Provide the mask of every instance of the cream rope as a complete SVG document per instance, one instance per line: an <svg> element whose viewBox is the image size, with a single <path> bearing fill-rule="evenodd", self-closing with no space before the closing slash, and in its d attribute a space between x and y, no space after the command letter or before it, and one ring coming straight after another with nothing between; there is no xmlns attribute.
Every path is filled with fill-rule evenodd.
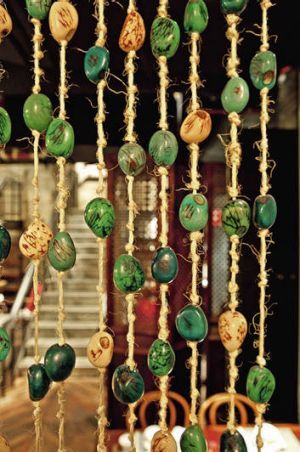
<svg viewBox="0 0 300 452"><path fill-rule="evenodd" d="M34 55L34 85L31 91L35 94L38 94L41 90L40 79L44 72L40 67L39 61L43 58L44 54L41 49L41 45L43 41L43 36L41 32L41 22L33 17L30 22L34 25L34 33L33 37L34 49L33 57Z"/></svg>
<svg viewBox="0 0 300 452"><path fill-rule="evenodd" d="M59 118L62 119L66 119L66 115L65 100L68 96L67 74L66 73L66 51L68 43L66 40L60 42L60 75L59 98L60 107L59 112Z"/></svg>
<svg viewBox="0 0 300 452"><path fill-rule="evenodd" d="M127 75L127 79L128 83L127 88L127 104L126 109L124 114L125 122L127 126L126 130L126 134L124 140L132 143L136 141L134 130L134 124L136 116L136 110L135 112L136 105L136 101L137 87L134 82L134 78L135 68L134 61L136 57L136 51L132 50L128 52L128 53L125 59L125 72Z"/></svg>

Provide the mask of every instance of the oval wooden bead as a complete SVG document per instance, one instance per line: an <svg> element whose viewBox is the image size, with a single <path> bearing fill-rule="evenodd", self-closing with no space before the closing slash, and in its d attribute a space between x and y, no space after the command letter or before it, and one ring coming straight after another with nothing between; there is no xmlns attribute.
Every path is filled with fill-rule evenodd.
<svg viewBox="0 0 300 452"><path fill-rule="evenodd" d="M198 111L191 112L184 120L181 126L180 131L180 135L183 141L189 144L194 143L199 143L205 140L209 135L211 131L212 125L211 117L209 113L203 110L196 110Z"/></svg>
<svg viewBox="0 0 300 452"><path fill-rule="evenodd" d="M10 16L8 12L4 6L0 5L0 38L1 40L11 33L12 29L12 21Z"/></svg>
<svg viewBox="0 0 300 452"><path fill-rule="evenodd" d="M11 452L10 446L9 445L6 439L2 436L0 436L0 451L3 452Z"/></svg>
<svg viewBox="0 0 300 452"><path fill-rule="evenodd" d="M142 46L145 40L145 34L146 34L144 22L142 16L136 11L131 11L127 16L123 25L119 39L119 47L125 52L134 51L138 51Z"/></svg>
<svg viewBox="0 0 300 452"><path fill-rule="evenodd" d="M104 332L98 332L93 335L90 340L88 344L87 351L87 356L91 364L95 367L100 368L104 368L108 367L112 359L114 346L114 342L112 337L109 333L102 331Z"/></svg>
<svg viewBox="0 0 300 452"><path fill-rule="evenodd" d="M69 42L72 38L77 30L78 24L78 15L77 11L74 6L70 3L66 1L57 1L52 4L49 15L49 25L51 33L53 37L56 41L60 43L63 41Z"/></svg>
<svg viewBox="0 0 300 452"><path fill-rule="evenodd" d="M49 244L53 236L53 234L48 225L39 220L37 220L29 225L27 229L23 233L20 238L19 243L19 247L22 254L26 257L32 259L38 259L45 255L48 250Z"/></svg>
<svg viewBox="0 0 300 452"><path fill-rule="evenodd" d="M245 318L241 313L237 311L233 312L229 310L225 312L220 315L218 323L218 327L219 335L223 345L227 350L228 352L232 352L238 350L244 341L247 333L247 322Z"/></svg>
<svg viewBox="0 0 300 452"><path fill-rule="evenodd" d="M177 446L176 442L174 438L170 432L164 432L160 430L155 433L155 434L152 439L151 444L151 452L177 452Z"/></svg>

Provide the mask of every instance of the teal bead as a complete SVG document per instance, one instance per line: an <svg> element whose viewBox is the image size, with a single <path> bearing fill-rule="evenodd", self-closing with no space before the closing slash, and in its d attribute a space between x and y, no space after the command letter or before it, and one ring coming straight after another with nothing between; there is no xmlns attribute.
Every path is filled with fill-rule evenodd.
<svg viewBox="0 0 300 452"><path fill-rule="evenodd" d="M254 87L260 90L264 88L272 89L275 85L277 76L277 67L276 56L273 52L269 51L263 52L258 52L252 59L250 63L250 77Z"/></svg>
<svg viewBox="0 0 300 452"><path fill-rule="evenodd" d="M51 381L46 372L44 364L35 364L29 367L27 371L28 384L29 388L29 396L32 401L39 401L43 399L47 393L50 387Z"/></svg>
<svg viewBox="0 0 300 452"><path fill-rule="evenodd" d="M143 379L138 370L136 369L131 370L128 365L119 365L115 370L112 379L112 388L114 395L118 401L124 404L128 404L136 402L143 396L145 388Z"/></svg>
<svg viewBox="0 0 300 452"><path fill-rule="evenodd" d="M268 403L270 400L275 390L276 385L275 378L271 371L264 367L262 368L257 365L250 368L247 378L246 387L247 395L253 402L261 404Z"/></svg>
<svg viewBox="0 0 300 452"><path fill-rule="evenodd" d="M76 251L74 243L69 233L64 231L62 231L57 233L51 241L49 245L48 252L48 258L52 267L59 271L65 271L71 269L75 265L76 259Z"/></svg>
<svg viewBox="0 0 300 452"><path fill-rule="evenodd" d="M153 277L157 282L162 283L169 283L173 281L176 277L178 272L178 260L176 254L172 248L167 246L168 247L162 247L157 250L153 258L151 268Z"/></svg>
<svg viewBox="0 0 300 452"><path fill-rule="evenodd" d="M4 328L0 328L0 361L4 361L7 357L11 348L11 341L9 336L7 332Z"/></svg>
<svg viewBox="0 0 300 452"><path fill-rule="evenodd" d="M175 362L175 354L173 349L169 341L165 341L160 339L156 339L152 344L149 350L148 355L148 366L153 375L159 377L165 376L169 374L173 370Z"/></svg>
<svg viewBox="0 0 300 452"><path fill-rule="evenodd" d="M274 224L276 220L277 214L277 204L275 198L269 194L261 195L257 196L254 202L253 211L253 221L255 225L258 229L267 229L271 228Z"/></svg>
<svg viewBox="0 0 300 452"><path fill-rule="evenodd" d="M49 154L55 157L61 157L68 158L72 155L75 141L74 132L73 128L70 123L65 120L57 118L52 121L49 126L46 133L46 147Z"/></svg>
<svg viewBox="0 0 300 452"><path fill-rule="evenodd" d="M206 225L208 220L208 206L207 199L202 194L199 193L195 194L190 194L186 195L181 203L179 211L179 219L182 226L187 230L191 232L199 231L203 229Z"/></svg>
<svg viewBox="0 0 300 452"><path fill-rule="evenodd" d="M97 84L100 80L104 78L108 70L110 61L110 56L109 52L105 47L93 46L86 52L84 60L84 68L85 74L89 81Z"/></svg>
<svg viewBox="0 0 300 452"><path fill-rule="evenodd" d="M115 212L113 206L108 199L97 197L99 198L95 198L88 203L85 209L85 215L84 213L86 223L96 236L100 238L104 238L108 237L111 233L113 229L115 222Z"/></svg>
<svg viewBox="0 0 300 452"><path fill-rule="evenodd" d="M167 17L157 17L153 22L151 27L150 42L153 55L157 58L164 56L168 59L174 56L179 46L180 40L180 29L177 23L173 20Z"/></svg>
<svg viewBox="0 0 300 452"><path fill-rule="evenodd" d="M72 372L75 365L76 358L75 353L73 349L70 345L66 343L62 345L56 344L52 345L46 352L44 361L45 363L45 367L48 377L53 381L62 381L69 377Z"/></svg>
<svg viewBox="0 0 300 452"><path fill-rule="evenodd" d="M0 107L0 146L4 146L10 139L11 138L12 126L10 117L7 111L2 107Z"/></svg>
<svg viewBox="0 0 300 452"><path fill-rule="evenodd" d="M226 14L241 14L245 9L247 5L248 1L249 0L221 0L221 8L223 13Z"/></svg>
<svg viewBox="0 0 300 452"><path fill-rule="evenodd" d="M247 452L247 447L243 437L242 436L237 429L233 434L228 430L227 430L222 434L220 442L220 452Z"/></svg>
<svg viewBox="0 0 300 452"><path fill-rule="evenodd" d="M207 452L207 445L202 429L197 425L192 425L187 427L183 433L180 440L180 446L182 452Z"/></svg>
<svg viewBox="0 0 300 452"><path fill-rule="evenodd" d="M184 27L185 31L190 33L194 32L201 33L206 29L208 22L209 17L207 7L203 0L189 0L186 6L184 14Z"/></svg>
<svg viewBox="0 0 300 452"><path fill-rule="evenodd" d="M28 13L31 17L36 19L41 20L45 19L47 16L51 6L52 0L26 0L26 8L28 12Z"/></svg>
<svg viewBox="0 0 300 452"><path fill-rule="evenodd" d="M42 94L31 94L26 100L24 104L23 111L23 117L26 125L29 129L37 131L41 133L45 131L48 127L52 119L53 110L51 101L46 95Z"/></svg>
<svg viewBox="0 0 300 452"><path fill-rule="evenodd" d="M208 329L208 324L207 319L201 307L189 304L180 310L176 317L176 328L178 332L185 340L189 341L200 342L204 340L207 335Z"/></svg>
<svg viewBox="0 0 300 452"><path fill-rule="evenodd" d="M118 163L120 167L124 174L132 176L136 176L140 174L144 170L146 163L146 154L143 148L139 144L135 143L126 143L119 149L118 156Z"/></svg>
<svg viewBox="0 0 300 452"><path fill-rule="evenodd" d="M4 260L8 257L11 247L11 238L9 233L5 227L1 225L0 226L0 264L4 262Z"/></svg>
<svg viewBox="0 0 300 452"><path fill-rule="evenodd" d="M124 254L119 256L116 260L114 265L113 276L113 280L115 285L117 289L124 293L133 293L139 290L144 285L145 279L145 274L141 264L136 258L128 254Z"/></svg>
<svg viewBox="0 0 300 452"><path fill-rule="evenodd" d="M222 223L224 231L228 236L237 235L240 239L246 234L250 226L251 214L251 210L247 202L241 199L237 199L228 202L224 207L222 211Z"/></svg>
<svg viewBox="0 0 300 452"><path fill-rule="evenodd" d="M168 167L172 165L175 161L177 157L178 151L178 143L176 138L174 134L169 131L159 130L154 133L151 138L149 144L149 152L153 160L157 166L161 166Z"/></svg>
<svg viewBox="0 0 300 452"><path fill-rule="evenodd" d="M248 86L246 82L243 78L239 77L234 77L227 82L222 92L221 97L222 106L227 113L235 112L238 113L242 112L247 105L249 100L249 90Z"/></svg>

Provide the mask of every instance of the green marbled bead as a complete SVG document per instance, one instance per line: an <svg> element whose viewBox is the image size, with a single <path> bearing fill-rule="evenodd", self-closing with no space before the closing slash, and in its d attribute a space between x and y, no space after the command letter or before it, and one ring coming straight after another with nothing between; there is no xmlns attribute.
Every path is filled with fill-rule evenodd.
<svg viewBox="0 0 300 452"><path fill-rule="evenodd" d="M46 147L49 154L55 157L61 157L68 158L72 155L75 141L74 132L73 128L69 122L65 120L57 118L51 121L46 133Z"/></svg>
<svg viewBox="0 0 300 452"><path fill-rule="evenodd" d="M111 233L113 229L115 222L115 212L113 206L108 199L97 197L99 198L95 198L88 203L85 209L85 221L89 227L97 237L104 238L108 237Z"/></svg>
<svg viewBox="0 0 300 452"><path fill-rule="evenodd" d="M199 194L189 194L185 196L181 203L179 211L179 219L182 226L187 230L191 232L199 231L203 229L206 225L208 220L208 206L207 199L202 194L198 193Z"/></svg>
<svg viewBox="0 0 300 452"><path fill-rule="evenodd" d="M173 281L176 277L178 272L178 260L176 254L172 248L167 246L168 247L162 247L157 250L153 258L151 266L152 275L155 280L160 283L169 283Z"/></svg>
<svg viewBox="0 0 300 452"><path fill-rule="evenodd" d="M160 339L156 339L152 344L149 350L148 355L148 366L153 375L160 377L168 375L172 371L174 367L175 361L175 354L171 345L169 341L165 341Z"/></svg>
<svg viewBox="0 0 300 452"><path fill-rule="evenodd" d="M198 425L192 425L187 427L183 433L180 440L180 446L182 452L207 452L207 444L203 433L201 429Z"/></svg>
<svg viewBox="0 0 300 452"><path fill-rule="evenodd" d="M174 56L179 46L180 40L180 29L177 22L167 17L157 17L153 22L151 27L150 42L153 55L157 58L164 56L168 59Z"/></svg>
<svg viewBox="0 0 300 452"><path fill-rule="evenodd" d="M44 361L45 363L45 369L49 378L53 381L62 381L69 377L72 372L75 365L76 357L75 353L73 349L69 344L66 343L62 345L56 344L52 345L46 352Z"/></svg>
<svg viewBox="0 0 300 452"><path fill-rule="evenodd" d="M124 293L133 293L139 290L143 285L145 281L145 274L141 264L136 258L127 254L124 254L119 256L116 260L114 265L113 276L114 283L117 289Z"/></svg>
<svg viewBox="0 0 300 452"><path fill-rule="evenodd" d="M195 32L202 33L206 29L208 22L209 17L207 7L203 0L189 0L186 6L184 14L184 28L186 32Z"/></svg>
<svg viewBox="0 0 300 452"><path fill-rule="evenodd" d="M220 452L247 452L247 447L243 437L242 436L237 429L233 434L228 430L227 430L222 434L220 442Z"/></svg>
<svg viewBox="0 0 300 452"><path fill-rule="evenodd" d="M45 19L47 16L51 6L52 0L26 0L26 8L30 16L36 19L41 20Z"/></svg>
<svg viewBox="0 0 300 452"><path fill-rule="evenodd" d="M27 371L27 375L30 399L33 401L38 401L44 398L48 391L50 387L51 381L46 372L44 364L35 364L29 367Z"/></svg>
<svg viewBox="0 0 300 452"><path fill-rule="evenodd" d="M225 111L229 113L234 112L238 113L242 112L247 105L249 100L249 90L248 85L244 79L240 77L234 77L227 82L223 90L221 95L221 99L222 105Z"/></svg>
<svg viewBox="0 0 300 452"><path fill-rule="evenodd" d="M11 136L12 126L10 117L7 111L2 107L0 107L0 146L3 146L10 140Z"/></svg>
<svg viewBox="0 0 300 452"><path fill-rule="evenodd" d="M177 157L178 151L178 143L176 137L173 133L169 131L159 130L154 133L151 138L149 144L149 153L157 166L161 166L168 167L172 165L175 161Z"/></svg>
<svg viewBox="0 0 300 452"><path fill-rule="evenodd" d="M124 174L132 176L136 176L140 174L144 170L146 163L146 154L143 148L139 144L135 143L126 143L119 149L118 156L118 162L120 167Z"/></svg>
<svg viewBox="0 0 300 452"><path fill-rule="evenodd" d="M272 396L275 390L276 384L275 378L271 371L265 367L261 368L257 365L250 368L247 378L246 387L247 395L253 402L261 404L268 403Z"/></svg>
<svg viewBox="0 0 300 452"><path fill-rule="evenodd" d="M176 317L176 328L178 332L185 340L190 341L200 342L204 340L207 335L208 329L208 324L207 319L204 312L200 306L196 306L191 304L188 304L183 308L179 311Z"/></svg>
<svg viewBox="0 0 300 452"><path fill-rule="evenodd" d="M46 95L42 94L31 94L26 100L24 104L23 111L23 117L26 125L29 129L37 131L41 133L45 131L48 127L52 119L53 110L51 101Z"/></svg>
<svg viewBox="0 0 300 452"><path fill-rule="evenodd" d="M7 357L11 348L11 341L9 336L7 332L4 328L0 328L0 361L4 361Z"/></svg>
<svg viewBox="0 0 300 452"><path fill-rule="evenodd" d="M104 78L108 70L110 61L110 55L108 50L104 47L97 46L93 46L86 52L84 60L84 68L85 74L89 81L94 83L98 83L102 79Z"/></svg>
<svg viewBox="0 0 300 452"><path fill-rule="evenodd" d="M125 365L119 365L115 370L112 379L112 388L114 395L119 402L126 404L137 402L143 395L145 390L144 381L142 377L137 369L130 370L129 366Z"/></svg>
<svg viewBox="0 0 300 452"><path fill-rule="evenodd" d="M0 226L0 263L1 263L8 257L11 247L11 238L9 233L5 227L1 225Z"/></svg>
<svg viewBox="0 0 300 452"><path fill-rule="evenodd" d="M252 59L250 63L250 77L254 87L260 90L266 87L269 89L273 88L276 82L277 74L277 65L276 56L273 52L269 51L263 52L258 52Z"/></svg>
<svg viewBox="0 0 300 452"><path fill-rule="evenodd" d="M276 220L277 214L277 204L275 198L269 194L261 195L257 196L254 202L253 209L253 221L255 225L258 229L267 229L271 228L274 224Z"/></svg>
<svg viewBox="0 0 300 452"><path fill-rule="evenodd" d="M251 214L251 210L247 202L241 199L237 199L228 202L224 207L222 211L222 222L223 228L225 232L228 236L236 235L241 238L246 234L250 226Z"/></svg>
<svg viewBox="0 0 300 452"><path fill-rule="evenodd" d="M48 258L52 267L59 271L65 271L71 269L75 265L76 259L76 251L74 243L69 233L64 231L62 231L57 233L51 241L49 245L48 252Z"/></svg>
<svg viewBox="0 0 300 452"><path fill-rule="evenodd" d="M228 14L241 14L245 9L247 5L248 1L249 0L221 0L221 8L223 13Z"/></svg>

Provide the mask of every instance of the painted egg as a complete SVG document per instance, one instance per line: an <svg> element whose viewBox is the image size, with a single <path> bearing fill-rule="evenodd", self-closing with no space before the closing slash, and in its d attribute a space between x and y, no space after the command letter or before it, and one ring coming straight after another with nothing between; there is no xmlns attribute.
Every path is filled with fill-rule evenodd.
<svg viewBox="0 0 300 452"><path fill-rule="evenodd" d="M0 451L3 452L11 452L11 449L7 441L4 437L0 435Z"/></svg>
<svg viewBox="0 0 300 452"><path fill-rule="evenodd" d="M52 120L52 116L53 112L52 104L49 98L43 94L31 94L26 100L24 104L23 111L23 117L26 125L29 129L38 131L39 133L45 132L49 125Z"/></svg>
<svg viewBox="0 0 300 452"><path fill-rule="evenodd" d="M162 247L157 250L153 258L151 266L152 275L155 280L160 283L169 283L173 281L176 277L178 272L178 260L176 254L172 248L167 246L168 247Z"/></svg>
<svg viewBox="0 0 300 452"><path fill-rule="evenodd" d="M178 143L176 137L173 133L169 131L159 130L154 133L151 138L149 144L149 153L157 166L161 166L168 167L172 165L175 161L177 157L178 151Z"/></svg>
<svg viewBox="0 0 300 452"><path fill-rule="evenodd" d="M200 306L196 306L191 304L189 304L182 308L179 312L176 317L176 328L178 332L185 340L189 341L200 342L204 340L207 335L208 329L208 324L207 319L204 312Z"/></svg>
<svg viewBox="0 0 300 452"><path fill-rule="evenodd" d="M108 237L111 233L113 229L115 222L115 213L113 205L106 199L98 197L100 198L95 198L88 203L85 209L84 217L87 224L94 234L98 237L103 238Z"/></svg>
<svg viewBox="0 0 300 452"><path fill-rule="evenodd" d="M132 293L136 292L141 289L144 284L145 280L145 274L143 268L141 264L136 258L132 256L127 254L123 254L118 257L115 262L114 266L113 275L113 279L115 287L119 290L124 293Z"/></svg>
<svg viewBox="0 0 300 452"><path fill-rule="evenodd" d="M204 141L209 135L211 131L212 127L212 122L209 113L203 110L196 110L198 111L191 112L184 120L181 126L180 131L180 135L183 141L189 144L194 143L199 143Z"/></svg>
<svg viewBox="0 0 300 452"><path fill-rule="evenodd" d="M155 434L152 439L151 444L151 452L177 452L177 445L175 440L171 433L167 431L168 432L164 432L160 430L155 433Z"/></svg>
<svg viewBox="0 0 300 452"><path fill-rule="evenodd" d="M145 388L143 379L141 375L137 369L132 370L126 365L119 365L115 370L112 379L112 388L114 395L118 401L124 404L128 404L136 402L143 396Z"/></svg>
<svg viewBox="0 0 300 452"><path fill-rule="evenodd" d="M44 364L35 364L29 367L27 374L29 390L30 399L33 401L38 401L43 399L47 393L50 387L51 381L46 372Z"/></svg>
<svg viewBox="0 0 300 452"><path fill-rule="evenodd" d="M30 16L36 19L41 20L45 19L47 16L51 6L52 0L26 0L26 8Z"/></svg>
<svg viewBox="0 0 300 452"><path fill-rule="evenodd" d="M168 375L172 371L174 367L175 361L175 354L173 349L169 341L165 341L160 339L156 339L152 344L149 350L148 355L148 366L153 375L160 377Z"/></svg>
<svg viewBox="0 0 300 452"><path fill-rule="evenodd" d="M69 377L72 372L75 365L76 357L75 353L73 349L70 345L66 343L62 345L56 344L52 345L46 352L44 361L47 374L52 381L62 381Z"/></svg>
<svg viewBox="0 0 300 452"><path fill-rule="evenodd" d="M271 195L267 194L265 195L261 195L257 196L254 202L253 211L253 221L255 225L258 229L267 229L271 228L274 224L276 220L277 214L277 204L275 198Z"/></svg>
<svg viewBox="0 0 300 452"><path fill-rule="evenodd" d="M57 233L51 241L49 245L48 254L48 258L52 267L59 271L65 271L71 269L75 265L76 259L76 251L74 243L69 233L64 231L62 231Z"/></svg>
<svg viewBox="0 0 300 452"><path fill-rule="evenodd" d="M113 354L114 344L113 338L109 333L105 332L96 332L91 338L88 344L87 351L87 356L89 360L92 365L98 368L104 368L108 367L111 362Z"/></svg>
<svg viewBox="0 0 300 452"><path fill-rule="evenodd" d="M11 247L11 238L9 233L5 227L1 225L0 226L0 264L4 262L4 260L8 257Z"/></svg>
<svg viewBox="0 0 300 452"><path fill-rule="evenodd" d="M143 148L139 144L135 143L126 143L119 149L118 156L118 162L120 167L124 174L132 176L136 176L140 174L144 170L146 163L146 154Z"/></svg>
<svg viewBox="0 0 300 452"><path fill-rule="evenodd" d="M236 311L233 312L229 310L221 314L219 318L218 325L219 336L220 336L223 346L230 352L238 350L244 341L247 333L247 322L245 318L241 313Z"/></svg>
<svg viewBox="0 0 300 452"><path fill-rule="evenodd" d="M4 328L0 328L0 361L4 361L7 357L11 348L11 341L9 336L7 332Z"/></svg>
<svg viewBox="0 0 300 452"><path fill-rule="evenodd" d="M186 6L184 16L184 27L185 31L190 33L194 32L201 33L206 29L208 22L208 12L206 4L203 0L189 0Z"/></svg>
<svg viewBox="0 0 300 452"><path fill-rule="evenodd" d="M259 52L251 59L249 70L250 70L250 77L254 87L260 90L264 88L272 89L276 83L277 75L277 65L276 56L273 52L269 51Z"/></svg>
<svg viewBox="0 0 300 452"><path fill-rule="evenodd" d="M197 194L189 194L185 196L181 203L179 211L179 219L182 226L187 230L191 232L199 231L203 229L206 225L208 220L208 205L206 197L199 193Z"/></svg>
<svg viewBox="0 0 300 452"><path fill-rule="evenodd" d="M52 4L49 15L49 25L51 33L53 37L56 41L60 43L63 41L69 42L72 38L77 30L78 24L78 15L77 11L73 5L67 1L57 1Z"/></svg>
<svg viewBox="0 0 300 452"><path fill-rule="evenodd" d="M243 437L240 433L240 432L236 430L233 434L228 430L227 430L222 434L220 442L220 452L247 452L247 449L246 444Z"/></svg>
<svg viewBox="0 0 300 452"><path fill-rule="evenodd" d="M73 128L69 122L65 120L57 118L51 121L46 133L46 144L47 152L51 155L55 157L61 157L68 158L72 155L74 147L74 140L75 142L74 132Z"/></svg>
<svg viewBox="0 0 300 452"><path fill-rule="evenodd" d="M180 42L180 29L177 22L168 17L157 17L153 22L151 28L150 42L153 55L157 58L163 56L168 59L174 56L179 46Z"/></svg>
<svg viewBox="0 0 300 452"><path fill-rule="evenodd" d="M86 77L93 83L97 83L106 76L109 67L110 59L110 55L108 50L104 47L97 46L93 46L86 52L84 60L84 69Z"/></svg>
<svg viewBox="0 0 300 452"><path fill-rule="evenodd" d="M0 107L0 146L3 146L10 140L11 136L12 126L10 117L7 111L2 107Z"/></svg>
<svg viewBox="0 0 300 452"><path fill-rule="evenodd" d="M180 440L180 446L182 452L190 452L194 451L201 452L207 452L207 445L205 437L201 429L198 425L192 425L187 427L183 433Z"/></svg>
<svg viewBox="0 0 300 452"><path fill-rule="evenodd" d="M0 39L2 39L4 38L11 33L12 29L12 21L10 16L7 10L4 6L0 4Z"/></svg>
<svg viewBox="0 0 300 452"><path fill-rule="evenodd" d="M224 207L222 211L222 223L224 231L228 236L236 235L241 238L246 234L250 226L251 214L251 210L247 202L241 199L237 199L228 202Z"/></svg>
<svg viewBox="0 0 300 452"><path fill-rule="evenodd" d="M146 34L144 22L142 16L136 11L131 11L127 16L123 25L119 39L119 47L125 52L134 51L138 51L142 46L145 40L145 34Z"/></svg>
<svg viewBox="0 0 300 452"><path fill-rule="evenodd" d="M32 259L38 259L45 255L48 250L49 244L53 236L52 232L49 227L49 226L39 220L37 220L30 224L26 230L22 234L19 241L19 246L20 250L25 257Z"/></svg>
<svg viewBox="0 0 300 452"><path fill-rule="evenodd" d="M268 369L264 367L262 368L257 365L250 368L247 378L246 387L247 395L253 402L261 404L268 403L270 400L275 390L276 384L275 378L272 372Z"/></svg>
<svg viewBox="0 0 300 452"><path fill-rule="evenodd" d="M247 105L249 100L249 90L248 85L244 79L240 77L234 77L227 82L223 90L221 95L221 99L222 105L225 111L229 113L234 112L238 113L242 112Z"/></svg>

